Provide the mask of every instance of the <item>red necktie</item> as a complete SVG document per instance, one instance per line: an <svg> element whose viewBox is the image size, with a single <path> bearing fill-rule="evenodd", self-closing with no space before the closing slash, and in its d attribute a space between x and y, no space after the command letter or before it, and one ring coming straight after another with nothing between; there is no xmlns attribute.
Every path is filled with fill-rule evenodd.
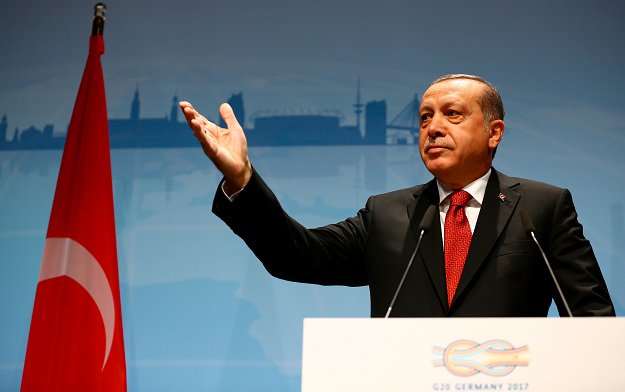
<svg viewBox="0 0 625 392"><path fill-rule="evenodd" d="M472 236L468 220L466 216L464 208L472 198L468 192L462 190L452 193L451 197L450 206L446 214L444 232L444 248L448 304L450 307L464 266Z"/></svg>

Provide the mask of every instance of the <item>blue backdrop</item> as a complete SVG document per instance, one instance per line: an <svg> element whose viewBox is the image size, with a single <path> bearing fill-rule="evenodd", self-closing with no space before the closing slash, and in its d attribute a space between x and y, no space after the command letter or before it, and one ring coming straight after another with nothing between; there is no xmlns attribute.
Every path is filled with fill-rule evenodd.
<svg viewBox="0 0 625 392"><path fill-rule="evenodd" d="M269 276L243 243L209 212L219 175L204 156L172 104L177 99L189 100L214 119L220 102L230 99L250 134L252 160L290 214L309 227L330 223L355 214L369 195L430 180L412 143L413 102L439 74L454 72L481 74L499 87L505 100L507 130L495 160L496 168L510 175L532 178L571 188L585 232L594 247L620 316L625 314L624 208L621 196L625 190L625 77L625 4L606 1L499 2L473 1L430 2L393 0L384 2L332 1L203 2L198 0L135 2L109 1L105 35L107 51L102 59L106 82L110 123L121 293L130 391L267 391L297 391L300 386L302 321L303 317L369 316L367 288L320 287L283 282ZM93 4L26 2L0 4L0 146L0 391L16 391L19 387L35 291L65 132L86 58Z"/></svg>

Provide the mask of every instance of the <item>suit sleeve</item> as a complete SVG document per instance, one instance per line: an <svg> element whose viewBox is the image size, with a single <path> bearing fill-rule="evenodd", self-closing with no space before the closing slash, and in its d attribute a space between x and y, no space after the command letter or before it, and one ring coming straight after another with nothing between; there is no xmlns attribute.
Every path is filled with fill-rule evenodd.
<svg viewBox="0 0 625 392"><path fill-rule="evenodd" d="M366 207L360 210L356 216L335 224L308 230L292 218L285 212L275 196L255 170L250 181L232 202L221 192L221 183L217 190L213 204L213 212L229 226L248 246L263 264L271 275L289 281L327 285L363 286L368 284L368 280L363 255L367 239L367 223L370 212Z"/></svg>
<svg viewBox="0 0 625 392"><path fill-rule="evenodd" d="M582 226L579 222L570 191L562 189L554 211L551 224L553 228L550 232L548 256L564 295L574 316L614 316L615 312L604 279L589 241L584 236ZM560 315L566 315L566 311L560 298L556 295L556 302Z"/></svg>

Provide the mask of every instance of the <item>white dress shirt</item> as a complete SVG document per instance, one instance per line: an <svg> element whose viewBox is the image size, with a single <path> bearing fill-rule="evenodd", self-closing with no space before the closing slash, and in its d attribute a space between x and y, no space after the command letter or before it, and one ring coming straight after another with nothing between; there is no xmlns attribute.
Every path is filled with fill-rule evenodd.
<svg viewBox="0 0 625 392"><path fill-rule="evenodd" d="M491 173L491 168L485 175L465 186L463 189L470 194L472 198L464 209L472 232L473 233L476 225L485 193L487 183ZM443 242L445 237L444 235L445 217L450 205L450 196L453 192L437 180L440 204L439 202L439 210L441 230Z"/></svg>

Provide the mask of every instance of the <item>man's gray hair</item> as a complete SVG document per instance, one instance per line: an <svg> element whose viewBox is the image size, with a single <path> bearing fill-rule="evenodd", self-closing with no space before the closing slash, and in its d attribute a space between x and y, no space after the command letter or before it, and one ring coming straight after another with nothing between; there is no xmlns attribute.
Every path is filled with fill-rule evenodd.
<svg viewBox="0 0 625 392"><path fill-rule="evenodd" d="M458 79L466 79L478 81L487 87L481 97L477 100L484 115L485 123L486 127L493 120L503 120L505 113L501 96L496 87L480 76L468 74L448 74L439 77L432 82L430 86L443 81Z"/></svg>

